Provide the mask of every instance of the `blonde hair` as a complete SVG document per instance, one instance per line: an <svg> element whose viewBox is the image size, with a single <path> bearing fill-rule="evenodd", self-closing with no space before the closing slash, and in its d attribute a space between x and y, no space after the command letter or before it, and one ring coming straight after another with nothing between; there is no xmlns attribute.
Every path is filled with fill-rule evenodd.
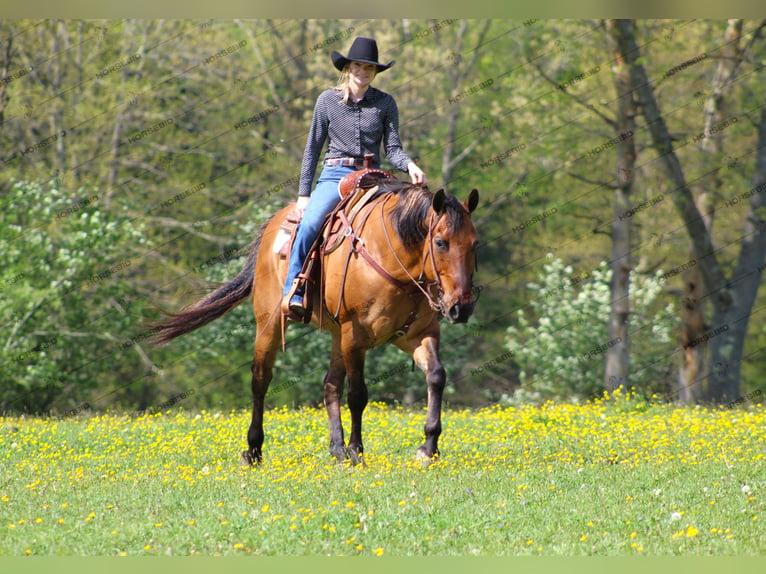
<svg viewBox="0 0 766 574"><path fill-rule="evenodd" d="M352 62L348 62L344 67L340 74L337 84L334 89L340 93L343 103L348 104L350 93L349 82L350 84L350 67ZM375 76L377 76L378 70L375 66Z"/></svg>
<svg viewBox="0 0 766 574"><path fill-rule="evenodd" d="M350 95L349 81L350 77L350 63L345 65L339 76L338 82L334 88L341 94L343 103L348 104L348 102Z"/></svg>

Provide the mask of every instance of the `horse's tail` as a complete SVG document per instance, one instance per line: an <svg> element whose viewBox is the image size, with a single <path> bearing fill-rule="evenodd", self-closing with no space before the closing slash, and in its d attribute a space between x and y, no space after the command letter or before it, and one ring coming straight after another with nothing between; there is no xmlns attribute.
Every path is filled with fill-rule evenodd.
<svg viewBox="0 0 766 574"><path fill-rule="evenodd" d="M252 293L256 261L262 237L261 232L251 246L249 255L244 267L234 279L216 289L195 303L177 313L164 312L169 318L149 324L149 331L153 333L150 342L156 345L164 344L180 336L195 330L220 317L247 299Z"/></svg>

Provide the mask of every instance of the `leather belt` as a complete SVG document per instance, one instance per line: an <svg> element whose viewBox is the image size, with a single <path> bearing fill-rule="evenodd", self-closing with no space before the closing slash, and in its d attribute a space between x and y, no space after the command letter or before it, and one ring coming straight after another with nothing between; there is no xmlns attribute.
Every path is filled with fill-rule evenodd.
<svg viewBox="0 0 766 574"><path fill-rule="evenodd" d="M332 166L355 167L363 167L365 162L364 158L343 157L345 158L329 158L324 161L325 165Z"/></svg>

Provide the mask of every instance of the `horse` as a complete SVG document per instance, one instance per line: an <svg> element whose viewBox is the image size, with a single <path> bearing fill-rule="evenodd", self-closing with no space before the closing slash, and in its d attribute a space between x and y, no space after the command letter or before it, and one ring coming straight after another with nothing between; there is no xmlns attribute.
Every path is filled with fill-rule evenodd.
<svg viewBox="0 0 766 574"><path fill-rule="evenodd" d="M478 234L470 218L480 199L475 188L463 203L441 189L433 193L426 188L396 180L381 182L378 197L362 207L355 220L364 221L345 238L341 247L322 257L321 264L325 286L314 294L311 324L330 333L332 341L329 367L324 378L324 403L329 419L330 454L339 461L349 460L353 465L363 462L362 415L369 399L364 377L366 351L389 342L405 352L425 374L428 395L424 443L416 450L416 459L430 463L439 457L438 440L442 430L441 411L446 375L439 356L440 318L453 323L466 323L475 307L473 282ZM280 225L295 206L291 203L276 213L262 228L239 275L190 306L153 324L154 343L162 344L202 326L219 317L252 296L256 330L252 368L252 417L247 436L248 449L242 452L242 463L252 466L262 463L264 399L273 376L273 365L284 339L284 324L279 320L287 261L276 253L273 245L280 232ZM347 402L351 417L351 430L347 446L339 412L346 377L348 381Z"/></svg>

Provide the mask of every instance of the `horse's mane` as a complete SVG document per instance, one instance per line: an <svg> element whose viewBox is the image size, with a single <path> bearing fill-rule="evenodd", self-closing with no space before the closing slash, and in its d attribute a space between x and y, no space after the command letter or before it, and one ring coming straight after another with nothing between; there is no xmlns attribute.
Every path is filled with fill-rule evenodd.
<svg viewBox="0 0 766 574"><path fill-rule="evenodd" d="M426 188L397 180L388 180L381 184L381 189L397 196L397 202L390 215L392 223L405 247L414 248L422 244L428 234L428 218L433 199L433 193ZM452 233L463 224L463 219L467 212L461 203L453 196L447 194L444 211Z"/></svg>

